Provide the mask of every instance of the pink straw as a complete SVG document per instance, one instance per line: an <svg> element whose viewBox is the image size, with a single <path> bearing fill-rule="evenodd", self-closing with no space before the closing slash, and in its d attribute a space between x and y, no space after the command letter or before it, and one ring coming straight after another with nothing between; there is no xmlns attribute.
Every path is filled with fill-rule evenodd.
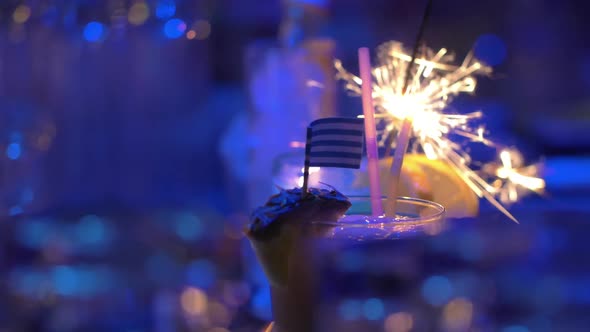
<svg viewBox="0 0 590 332"><path fill-rule="evenodd" d="M377 145L376 128L374 116L374 111L372 95L372 83L370 57L368 48L364 47L358 50L360 72L360 76L362 80L362 100L364 119L366 146L368 162L368 169L372 212L373 216L379 216L383 215L383 210L381 202L381 196L379 176L378 153Z"/></svg>

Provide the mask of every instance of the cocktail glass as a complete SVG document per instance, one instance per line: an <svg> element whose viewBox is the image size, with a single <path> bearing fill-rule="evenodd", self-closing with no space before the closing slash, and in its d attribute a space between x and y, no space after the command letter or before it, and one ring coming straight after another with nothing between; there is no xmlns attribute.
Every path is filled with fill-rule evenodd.
<svg viewBox="0 0 590 332"><path fill-rule="evenodd" d="M370 215L370 197L351 197L352 206L348 214L336 222L327 222L319 220L306 220L301 222L297 238L292 243L284 263L288 265L288 277L285 285L271 285L271 293L274 322L269 331L320 331L325 325L318 313L322 300L322 285L326 283L329 276L322 275L323 266L327 259L352 246L361 246L378 241L436 235L444 229L445 209L439 204L421 199L401 197L397 200L397 217L375 217Z"/></svg>

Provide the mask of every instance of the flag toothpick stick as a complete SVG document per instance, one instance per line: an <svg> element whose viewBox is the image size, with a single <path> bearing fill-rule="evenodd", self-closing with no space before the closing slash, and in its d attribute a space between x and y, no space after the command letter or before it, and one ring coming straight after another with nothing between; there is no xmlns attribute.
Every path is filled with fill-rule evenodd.
<svg viewBox="0 0 590 332"><path fill-rule="evenodd" d="M307 194L308 188L309 173L310 161L310 157L309 157L311 146L311 137L312 131L311 127L308 127L306 133L306 139L305 156L304 169L303 176L302 197L303 197Z"/></svg>

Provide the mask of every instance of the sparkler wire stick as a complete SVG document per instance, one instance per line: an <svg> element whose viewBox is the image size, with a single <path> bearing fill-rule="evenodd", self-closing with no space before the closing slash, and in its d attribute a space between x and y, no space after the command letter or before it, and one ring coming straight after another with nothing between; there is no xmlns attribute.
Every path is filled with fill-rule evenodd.
<svg viewBox="0 0 590 332"><path fill-rule="evenodd" d="M386 215L393 217L395 216L399 179L401 175L401 171L403 164L403 159L408 147L412 126L412 115L408 112L402 124L402 126L397 138L396 150L395 150L389 175L393 179L389 182L388 194L388 198L386 206ZM415 42L411 60L406 69L403 88L402 95L406 95L410 78L411 70L414 64L422 38L432 7L432 0L428 0L424 12Z"/></svg>

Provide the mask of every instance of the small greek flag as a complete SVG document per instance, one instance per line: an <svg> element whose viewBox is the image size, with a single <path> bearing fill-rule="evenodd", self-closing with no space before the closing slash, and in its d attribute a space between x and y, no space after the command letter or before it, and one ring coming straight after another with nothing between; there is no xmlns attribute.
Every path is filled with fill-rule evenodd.
<svg viewBox="0 0 590 332"><path fill-rule="evenodd" d="M308 128L308 135L306 147L309 152L305 157L309 162L309 166L326 167L351 168L359 168L362 156L363 148L363 137L364 123L363 119L353 118L324 118L312 122Z"/></svg>
<svg viewBox="0 0 590 332"><path fill-rule="evenodd" d="M308 168L312 166L321 167L353 168L358 169L362 160L363 146L364 120L359 118L322 118L312 122L307 129L307 135L305 155L304 182L304 193L307 189Z"/></svg>

